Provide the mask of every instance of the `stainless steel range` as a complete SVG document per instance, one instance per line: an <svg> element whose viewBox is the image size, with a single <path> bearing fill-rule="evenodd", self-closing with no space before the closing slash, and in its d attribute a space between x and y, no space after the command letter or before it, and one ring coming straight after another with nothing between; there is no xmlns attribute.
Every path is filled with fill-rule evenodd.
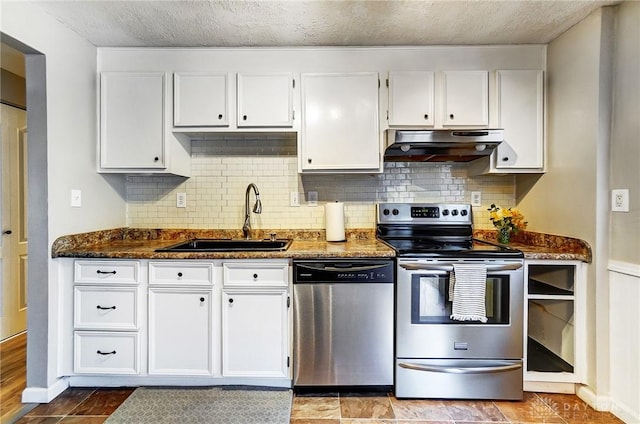
<svg viewBox="0 0 640 424"><path fill-rule="evenodd" d="M377 218L377 237L397 251L395 394L399 398L500 399L519 400L523 395L523 310L524 304L523 255L520 251L503 246L473 239L472 212L471 206L466 204L413 204L388 203L378 205Z"/></svg>

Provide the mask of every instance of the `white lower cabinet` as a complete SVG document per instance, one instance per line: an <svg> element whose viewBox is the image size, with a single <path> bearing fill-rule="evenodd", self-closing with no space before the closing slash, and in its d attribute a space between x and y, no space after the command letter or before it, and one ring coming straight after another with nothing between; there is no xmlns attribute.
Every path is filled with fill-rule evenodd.
<svg viewBox="0 0 640 424"><path fill-rule="evenodd" d="M223 330L222 335L223 357L222 374L227 377L288 377L288 313L287 308L288 296L287 289L250 291L229 290L224 289L223 294Z"/></svg>
<svg viewBox="0 0 640 424"><path fill-rule="evenodd" d="M209 376L213 375L213 312L220 309L213 306L213 263L194 261L154 261L149 263L148 316L148 371L150 375L200 375Z"/></svg>
<svg viewBox="0 0 640 424"><path fill-rule="evenodd" d="M525 379L525 390L542 391L572 391L574 383L585 383L586 344L585 289L585 263L577 261L547 260L525 260L526 308L525 319L527 323L525 339L526 364Z"/></svg>
<svg viewBox="0 0 640 424"><path fill-rule="evenodd" d="M140 263L136 261L99 261L79 260L74 262L73 275L73 373L81 375L89 374L106 375L120 374L127 375L135 375L140 373L141 351L139 331L141 323L139 273Z"/></svg>
<svg viewBox="0 0 640 424"><path fill-rule="evenodd" d="M292 315L290 304L291 267L288 259L198 260L62 260L64 280L73 282L64 288L63 340L61 350L68 359L61 368L60 375L70 377L72 385L192 385L241 384L291 387L290 359L291 355Z"/></svg>
<svg viewBox="0 0 640 424"><path fill-rule="evenodd" d="M212 331L212 293L210 289L156 288L149 288L149 374L178 375L213 375Z"/></svg>
<svg viewBox="0 0 640 424"><path fill-rule="evenodd" d="M290 378L290 328L289 267L288 262L276 261L236 261L223 263L224 283L222 297L222 373L224 377L271 377Z"/></svg>

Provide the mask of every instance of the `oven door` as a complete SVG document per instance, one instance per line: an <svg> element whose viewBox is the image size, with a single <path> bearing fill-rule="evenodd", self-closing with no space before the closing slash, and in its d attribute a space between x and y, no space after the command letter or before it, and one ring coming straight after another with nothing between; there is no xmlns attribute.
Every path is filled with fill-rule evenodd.
<svg viewBox="0 0 640 424"><path fill-rule="evenodd" d="M469 260L399 259L397 277L397 321L396 350L398 358L494 359L520 359L523 355L523 311L524 305L523 260ZM487 272L485 302L487 321L483 323L479 321L459 321L451 319L452 303L449 299L450 278L454 263L480 263L486 266Z"/></svg>

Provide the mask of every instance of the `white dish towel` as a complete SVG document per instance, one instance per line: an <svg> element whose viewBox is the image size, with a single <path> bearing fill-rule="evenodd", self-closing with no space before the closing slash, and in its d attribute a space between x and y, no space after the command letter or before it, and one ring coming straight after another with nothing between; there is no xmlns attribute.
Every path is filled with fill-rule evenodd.
<svg viewBox="0 0 640 424"><path fill-rule="evenodd" d="M451 319L461 321L479 321L483 323L487 322L485 302L487 273L486 266L482 264L453 264L454 269L450 279L450 285L449 296L453 295L452 303L453 301Z"/></svg>

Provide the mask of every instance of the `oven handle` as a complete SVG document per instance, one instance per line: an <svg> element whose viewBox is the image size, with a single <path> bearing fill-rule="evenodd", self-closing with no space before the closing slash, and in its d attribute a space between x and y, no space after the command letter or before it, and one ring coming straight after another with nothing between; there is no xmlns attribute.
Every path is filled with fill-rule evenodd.
<svg viewBox="0 0 640 424"><path fill-rule="evenodd" d="M453 367L447 366L425 365L406 363L401 362L397 364L403 368L420 371L436 372L452 374L483 374L503 372L516 370L522 368L522 363L485 367Z"/></svg>
<svg viewBox="0 0 640 424"><path fill-rule="evenodd" d="M427 270L440 271L454 271L453 263L425 264L410 264L402 263L398 265L406 270L413 271ZM487 265L486 268L488 272L502 271L511 270L516 270L522 268L522 263L510 263L509 264L497 265Z"/></svg>

